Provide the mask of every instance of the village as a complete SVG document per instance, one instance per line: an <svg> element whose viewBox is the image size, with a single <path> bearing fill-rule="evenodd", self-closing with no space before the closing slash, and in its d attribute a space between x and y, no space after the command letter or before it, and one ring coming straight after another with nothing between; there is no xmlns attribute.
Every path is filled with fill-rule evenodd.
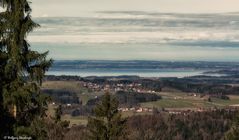
<svg viewBox="0 0 239 140"><path fill-rule="evenodd" d="M81 82L81 84L85 87L94 91L98 91L97 92L101 91L106 92L106 91L111 92L124 91L128 92L128 91L132 92L143 93L156 93L156 91L148 89L146 89L142 88L142 84L137 83L127 84L118 83L116 84L98 84L90 82Z"/></svg>

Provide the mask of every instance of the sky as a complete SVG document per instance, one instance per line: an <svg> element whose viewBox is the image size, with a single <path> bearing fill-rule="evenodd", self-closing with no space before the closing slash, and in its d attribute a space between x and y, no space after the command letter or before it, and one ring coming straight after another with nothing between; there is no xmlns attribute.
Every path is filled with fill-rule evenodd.
<svg viewBox="0 0 239 140"><path fill-rule="evenodd" d="M72 16L70 17L84 16L87 14L93 13L95 11L153 11L157 12L190 13L212 13L233 12L237 12L239 9L239 0L31 0L33 9L33 16L37 17L42 16L49 16L53 17L58 16Z"/></svg>
<svg viewBox="0 0 239 140"><path fill-rule="evenodd" d="M28 39L34 49L38 51L50 51L50 57L56 60L137 60L162 60L185 61L239 61L239 0L31 0L34 20L42 26L31 34Z"/></svg>

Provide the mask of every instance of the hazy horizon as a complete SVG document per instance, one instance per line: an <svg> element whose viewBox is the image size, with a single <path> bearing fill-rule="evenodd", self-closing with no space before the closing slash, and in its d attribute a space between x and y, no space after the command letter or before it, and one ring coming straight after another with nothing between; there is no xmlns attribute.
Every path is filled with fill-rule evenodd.
<svg viewBox="0 0 239 140"><path fill-rule="evenodd" d="M33 48L39 51L50 51L50 57L57 60L147 60L172 61L239 61L239 13L209 14L190 14L168 13L162 13L139 11L109 11L107 12L96 12L94 16L82 17L48 17L34 18L36 22L40 24L42 27L34 31L28 38Z"/></svg>
<svg viewBox="0 0 239 140"><path fill-rule="evenodd" d="M239 17L238 0L209 0L205 1L199 0L125 0L118 1L112 0L101 0L97 1L93 0L32 0L32 5L33 10L32 15L35 21L42 26L29 35L28 39L33 49L43 52L49 50L50 54L49 56L56 60L146 60L169 61L220 61L239 62Z"/></svg>
<svg viewBox="0 0 239 140"><path fill-rule="evenodd" d="M99 1L91 0L51 0L32 0L33 14L34 17L43 17L47 16L52 17L58 16L56 17L68 16L79 17L92 15L96 11L141 11L171 13L216 13L235 12L239 11L238 9L239 1L237 0L209 0L205 1L199 0L176 0L178 1L172 0L122 0L118 1L114 0L97 0Z"/></svg>

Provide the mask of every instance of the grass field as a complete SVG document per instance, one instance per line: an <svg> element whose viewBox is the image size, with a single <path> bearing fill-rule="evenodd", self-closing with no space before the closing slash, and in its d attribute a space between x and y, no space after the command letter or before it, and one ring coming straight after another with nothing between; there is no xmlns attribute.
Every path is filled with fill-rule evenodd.
<svg viewBox="0 0 239 140"><path fill-rule="evenodd" d="M86 116L81 116L73 117L69 115L63 115L62 118L62 120L70 121L70 127L74 125L87 125L88 119L88 117Z"/></svg>
<svg viewBox="0 0 239 140"><path fill-rule="evenodd" d="M147 107L154 108L152 107L159 108L198 108L202 108L221 107L226 107L232 105L239 104L239 96L231 95L229 95L230 100L226 100L215 98L211 98L211 102L208 101L208 96L203 97L203 98L191 96L189 96L185 93L179 93L181 94L175 93L171 93L163 92L165 93L160 93L158 94L162 96L162 99L155 102L151 102L143 103L140 105L143 107Z"/></svg>
<svg viewBox="0 0 239 140"><path fill-rule="evenodd" d="M172 89L168 89L163 92L157 93L157 94L162 96L162 99L154 102L151 102L141 103L141 106L144 107L152 108L154 107L159 109L163 108L168 109L191 109L204 108L219 107L217 108L226 107L232 105L238 105L239 103L239 96L231 95L229 95L230 100L224 100L216 98L211 98L211 102L208 101L208 96L201 97L197 96L190 96L186 93L176 90ZM103 93L101 92L94 92L84 87L79 83L81 82L73 81L48 81L43 83L43 89L60 89L72 91L76 93L78 97L82 100L83 105L85 105L89 99L91 99L97 96L103 95ZM63 115L62 118L64 120L70 121L70 126L77 124L86 125L88 117L86 116L73 117L69 115ZM128 117L134 115L139 115L152 114L149 112L136 113L132 111L127 111L129 112L122 112L122 117ZM49 109L47 113L52 116L54 115L54 110L55 106L53 105L49 105Z"/></svg>
<svg viewBox="0 0 239 140"><path fill-rule="evenodd" d="M73 117L70 115L63 115L62 118L62 120L65 120L70 122L70 127L74 125L84 125L86 126L88 122L88 116L81 116ZM122 112L121 114L123 118L125 118L136 115L149 115L153 113L147 112L136 113L132 111L127 111L129 112Z"/></svg>
<svg viewBox="0 0 239 140"><path fill-rule="evenodd" d="M95 98L95 96L103 95L103 93L101 92L93 92L90 90L82 86L80 82L76 81L47 81L43 83L42 88L43 89L56 89L61 90L59 89L75 92L82 102L83 105L85 105L89 99L91 99Z"/></svg>

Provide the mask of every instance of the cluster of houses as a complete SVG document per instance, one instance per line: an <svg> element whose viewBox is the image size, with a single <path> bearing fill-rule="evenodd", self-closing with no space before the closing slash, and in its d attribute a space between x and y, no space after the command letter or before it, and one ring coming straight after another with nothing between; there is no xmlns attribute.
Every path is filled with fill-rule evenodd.
<svg viewBox="0 0 239 140"><path fill-rule="evenodd" d="M180 115L180 114L185 115L189 114L193 112L203 112L208 111L208 109L202 108L199 108L195 109L189 109L185 110L175 109L162 109L161 111L171 114ZM118 110L122 112L126 112L131 111L138 113L147 112L153 112L153 109L151 108L137 107L134 107L130 108L119 108Z"/></svg>
<svg viewBox="0 0 239 140"><path fill-rule="evenodd" d="M128 91L142 93L156 93L156 91L152 90L150 90L142 88L142 85L138 83L128 84L120 84L122 83L114 84L100 84L102 85L98 84L89 82L83 82L83 86L94 91L109 91L113 92L122 91Z"/></svg>
<svg viewBox="0 0 239 140"><path fill-rule="evenodd" d="M187 115L193 112L204 112L210 110L205 108L196 108L194 109L189 109L183 110L185 109L181 110L183 109L162 109L160 112L162 111L170 114L181 115ZM126 112L131 111L138 113L147 112L153 112L153 109L152 108L138 107L134 107L130 108L119 108L118 110L122 112ZM216 110L212 108L213 109L209 109L211 110Z"/></svg>
<svg viewBox="0 0 239 140"><path fill-rule="evenodd" d="M193 112L204 112L208 110L209 109L200 108L196 108L198 109L193 109L181 110L171 109L166 111L170 114L177 114L175 115L180 114L186 115Z"/></svg>
<svg viewBox="0 0 239 140"><path fill-rule="evenodd" d="M119 108L118 110L122 112L126 112L131 111L139 113L144 112L151 112L154 110L150 108L137 107L133 107L131 108Z"/></svg>

